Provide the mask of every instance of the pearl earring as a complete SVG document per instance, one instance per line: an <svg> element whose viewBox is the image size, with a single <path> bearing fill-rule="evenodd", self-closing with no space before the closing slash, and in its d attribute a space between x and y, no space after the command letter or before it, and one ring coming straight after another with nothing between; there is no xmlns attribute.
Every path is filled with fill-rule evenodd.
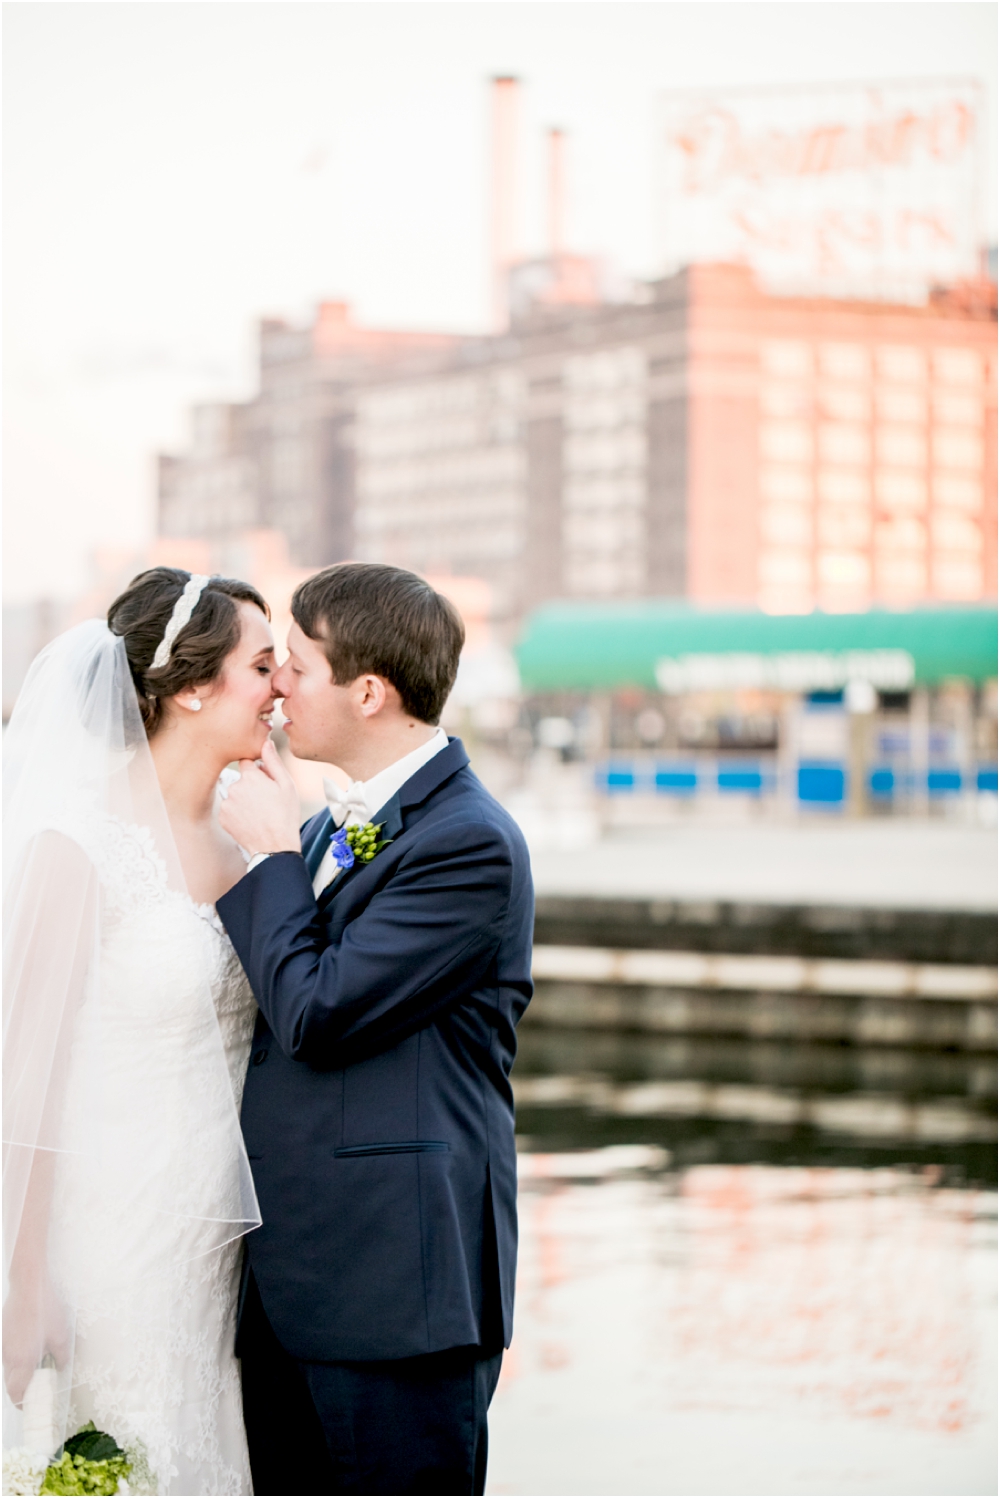
<svg viewBox="0 0 1000 1498"><path fill-rule="evenodd" d="M187 705L192 712L197 712L201 710L202 704L201 700L197 698L193 698Z"/></svg>

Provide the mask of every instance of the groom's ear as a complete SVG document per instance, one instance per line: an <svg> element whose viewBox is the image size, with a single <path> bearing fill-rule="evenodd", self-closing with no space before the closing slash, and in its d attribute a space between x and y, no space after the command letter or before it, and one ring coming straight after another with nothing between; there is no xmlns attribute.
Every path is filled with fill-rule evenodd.
<svg viewBox="0 0 1000 1498"><path fill-rule="evenodd" d="M357 679L355 684L359 689L358 701L361 713L366 718L373 718L383 710L395 690L383 677L367 673Z"/></svg>

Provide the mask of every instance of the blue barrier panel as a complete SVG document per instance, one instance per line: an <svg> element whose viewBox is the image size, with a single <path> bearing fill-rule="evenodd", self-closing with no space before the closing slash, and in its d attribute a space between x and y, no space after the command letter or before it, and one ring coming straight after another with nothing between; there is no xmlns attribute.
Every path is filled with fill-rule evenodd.
<svg viewBox="0 0 1000 1498"><path fill-rule="evenodd" d="M869 792L873 799L890 800L901 794L912 793L914 776L911 772L901 772L889 766L876 766L870 770L868 778ZM933 768L927 772L927 789L930 796L935 798L959 794L963 787L963 777L959 766ZM981 792L997 793L997 771L995 767L983 766L977 772L975 781L976 789Z"/></svg>
<svg viewBox="0 0 1000 1498"><path fill-rule="evenodd" d="M842 707L844 702L844 689L818 690L807 693L806 698L807 708L829 709Z"/></svg>
<svg viewBox="0 0 1000 1498"><path fill-rule="evenodd" d="M869 775L869 790L872 798L884 800L892 799L896 791L896 775L892 767L877 767L872 769Z"/></svg>
<svg viewBox="0 0 1000 1498"><path fill-rule="evenodd" d="M634 790L636 786L636 776L633 767L627 763L611 763L597 767L595 771L595 781L599 789L612 793L620 793Z"/></svg>
<svg viewBox="0 0 1000 1498"><path fill-rule="evenodd" d="M694 794L698 787L698 778L696 768L692 766L657 766L654 778L656 793L663 794L689 796Z"/></svg>
<svg viewBox="0 0 1000 1498"><path fill-rule="evenodd" d="M835 762L800 762L796 779L798 798L801 802L834 806L843 802L846 788L846 776L843 766Z"/></svg>
<svg viewBox="0 0 1000 1498"><path fill-rule="evenodd" d="M758 796L762 794L764 783L764 776L759 767L746 765L739 768L719 769L717 773L717 787L720 792L740 792Z"/></svg>

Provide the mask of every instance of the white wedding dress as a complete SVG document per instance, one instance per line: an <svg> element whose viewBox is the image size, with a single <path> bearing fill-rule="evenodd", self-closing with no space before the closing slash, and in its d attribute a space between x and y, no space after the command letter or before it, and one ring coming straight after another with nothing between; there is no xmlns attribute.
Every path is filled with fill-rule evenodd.
<svg viewBox="0 0 1000 1498"><path fill-rule="evenodd" d="M251 1488L234 1334L242 1235L261 1223L238 1115L257 1007L216 911L191 900L139 710L123 641L95 619L76 626L47 647L33 664L12 715L4 742L4 1219L5 1373L19 1390L34 1359L22 1408L3 1396L4 1457L47 1461L62 1441L90 1420L136 1458L129 1486L166 1495L248 1494Z"/></svg>
<svg viewBox="0 0 1000 1498"><path fill-rule="evenodd" d="M76 1343L67 1429L76 1430L89 1419L124 1446L144 1450L159 1494L247 1494L252 1493L234 1339L241 1238L204 1253L197 1219L162 1210L164 1171L178 1203L200 1201L232 1168L230 1139L211 1127L213 1107L183 1083L194 1053L212 1041L201 1005L205 979L209 982L236 1108L240 1103L256 1011L250 987L214 907L194 904L185 893L169 888L165 867L147 830L107 819L98 848L86 850L97 866L103 903L99 1026L103 1076L96 1078L87 1058L93 1054L87 1002L81 1006L74 1035L65 1100L67 1134L75 1138L86 1131L95 1084L118 1115L104 1118L104 1126L127 1128L147 1097L176 1096L176 1110L158 1120L164 1152L155 1165L159 1185L148 1192L142 1179L108 1180L100 1156L60 1155L53 1201L51 1253L56 1286L76 1311Z"/></svg>

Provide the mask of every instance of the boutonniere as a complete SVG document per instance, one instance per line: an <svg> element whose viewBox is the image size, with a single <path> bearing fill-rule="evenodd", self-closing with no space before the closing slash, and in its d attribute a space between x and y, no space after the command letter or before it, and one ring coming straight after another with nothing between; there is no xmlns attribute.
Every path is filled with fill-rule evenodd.
<svg viewBox="0 0 1000 1498"><path fill-rule="evenodd" d="M338 868L346 871L354 866L355 862L369 863L392 839L381 839L379 835L383 824L374 824L369 822L362 825L345 826L336 831L330 838L333 859Z"/></svg>

